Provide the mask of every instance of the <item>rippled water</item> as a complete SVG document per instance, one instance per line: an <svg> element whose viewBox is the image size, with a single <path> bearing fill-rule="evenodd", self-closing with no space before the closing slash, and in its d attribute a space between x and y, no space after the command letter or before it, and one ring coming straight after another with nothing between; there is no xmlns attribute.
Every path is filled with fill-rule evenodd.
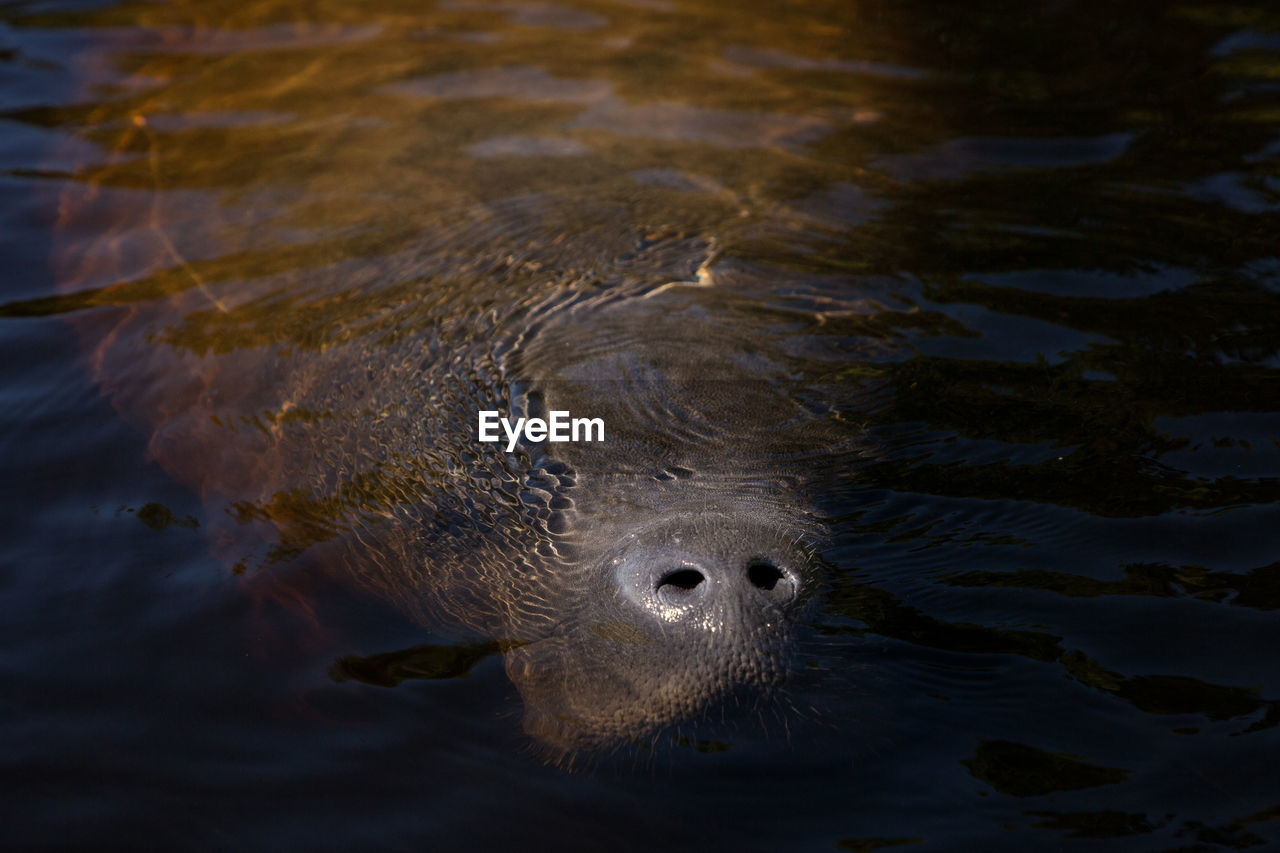
<svg viewBox="0 0 1280 853"><path fill-rule="evenodd" d="M312 3L13 2L0 6L0 530L4 842L11 846L92 843L222 848L705 847L732 849L1245 849L1280 843L1280 545L1280 17L1269 4L723 4L667 0ZM492 627L547 625L557 639L590 593L503 601L473 593L573 565L572 550L642 510L720 505L725 495L802 526L819 562L819 590L800 620L791 677L778 695L569 759L526 716L544 700L504 664L529 638ZM624 452L562 460L548 445L501 458L460 441L480 408L531 410L553 395L600 407Z"/></svg>

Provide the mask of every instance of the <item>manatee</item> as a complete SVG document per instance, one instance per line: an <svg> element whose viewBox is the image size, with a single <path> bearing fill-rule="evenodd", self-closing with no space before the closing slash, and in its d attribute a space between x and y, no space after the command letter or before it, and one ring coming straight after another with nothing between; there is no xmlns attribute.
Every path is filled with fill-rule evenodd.
<svg viewBox="0 0 1280 853"><path fill-rule="evenodd" d="M793 623L818 580L813 551L822 534L812 515L798 461L816 446L812 417L769 379L778 369L742 341L742 329L709 312L721 300L694 289L671 289L657 295L562 313L548 321L513 365L528 391L527 408L536 413L558 409L601 417L609 429L606 442L552 444L553 463L565 466L572 487L545 495L565 519L553 515L548 528L566 532L552 542L559 553L550 576L512 594L525 601L541 601L548 610L538 631L522 615L507 616L505 628L512 636L540 638L507 654L508 671L527 703L526 729L548 742L577 747L645 736L671 722L692 718L728 698L769 689L785 677Z"/></svg>
<svg viewBox="0 0 1280 853"><path fill-rule="evenodd" d="M207 29L202 21L153 50L103 59L130 75L64 116L76 144L49 165L64 176L55 262L69 315L84 341L89 368L116 410L146 436L150 458L201 497L210 550L238 575L253 578L321 570L382 598L438 636L502 649L506 669L524 701L524 727L555 756L654 738L674 724L777 701L820 584L826 530L819 499L846 478L863 446L847 395L865 376L851 359L878 306L850 283L839 223L822 212L851 185L847 162L805 153L805 141L837 129L839 113L779 89L770 112L665 101L627 85L631 73L610 60L586 78L582 69L492 68L492 46L465 44L439 69L411 38L406 63L389 59L382 36L310 54L305 30L269 30L298 49L260 50L237 29ZM604 422L603 442L478 442L478 412L492 410L512 419L562 411ZM559 152L476 150L484 135L517 131L582 139ZM573 124L589 101L546 96L584 91L648 120L610 123L611 132Z"/></svg>
<svg viewBox="0 0 1280 853"><path fill-rule="evenodd" d="M795 314L765 309L751 284L714 273L717 250L706 236L640 234L608 223L622 243L588 275L567 265L541 231L511 224L528 213L519 205L494 228L492 207L400 253L308 264L269 274L213 277L176 265L97 294L101 306L73 318L92 353L92 370L119 412L148 432L151 457L202 496L213 550L240 574L318 566L380 597L429 628L495 640L525 707L524 728L554 759L655 737L675 725L770 700L791 670L795 634L820 579L815 555L824 533L811 499L835 448L850 441L823 401L797 392L795 359L770 330ZM512 419L563 411L604 421L603 442L478 442L477 413L496 409ZM145 222L134 231L64 250L68 282L119 263L118 248L142 237Z"/></svg>

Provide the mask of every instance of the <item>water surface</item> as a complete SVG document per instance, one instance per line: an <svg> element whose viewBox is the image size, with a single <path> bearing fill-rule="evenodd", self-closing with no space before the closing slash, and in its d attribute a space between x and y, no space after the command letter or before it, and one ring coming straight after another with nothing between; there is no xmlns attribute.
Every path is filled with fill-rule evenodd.
<svg viewBox="0 0 1280 853"><path fill-rule="evenodd" d="M768 849L1242 849L1280 843L1279 750L1280 452L1280 16L1265 3L1034 4L604 2L7 3L0 10L0 531L4 841L11 846L152 843L165 847L475 848L500 844ZM750 378L787 395L834 439L790 460L818 489L812 512L826 521L823 588L805 623L796 674L776 708L676 731L566 771L531 744L494 638L431 629L315 567L328 544L385 510L391 486L345 492L341 458L332 465L334 502L294 500L288 465L262 443L292 423L334 412L393 419L470 418L535 325L602 352L599 363L626 380L628 340L575 337L571 310L679 304ZM466 353L474 395L407 394L399 408L364 405L395 383L333 384L331 365L371 364L397 377L409 341L443 341L434 365ZM443 459L431 499L485 492L469 458ZM286 390L312 374L332 408L296 411ZM652 424L680 412L680 401L637 397L636 418ZM675 417L670 428L714 443L717 427ZM496 507L480 497L456 510L461 523ZM479 548L462 523L454 548Z"/></svg>

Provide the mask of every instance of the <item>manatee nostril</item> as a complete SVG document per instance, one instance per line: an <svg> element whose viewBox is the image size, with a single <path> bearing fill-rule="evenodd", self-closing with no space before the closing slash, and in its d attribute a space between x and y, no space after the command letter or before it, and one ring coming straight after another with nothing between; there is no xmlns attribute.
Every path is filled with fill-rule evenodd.
<svg viewBox="0 0 1280 853"><path fill-rule="evenodd" d="M687 566L666 573L660 579L655 589L660 595L669 596L682 596L692 592L705 581L705 577L701 571Z"/></svg>
<svg viewBox="0 0 1280 853"><path fill-rule="evenodd" d="M747 575L750 582L755 587L764 591L773 591L777 585L785 576L781 570L769 562L761 560L757 560L750 563L747 568Z"/></svg>

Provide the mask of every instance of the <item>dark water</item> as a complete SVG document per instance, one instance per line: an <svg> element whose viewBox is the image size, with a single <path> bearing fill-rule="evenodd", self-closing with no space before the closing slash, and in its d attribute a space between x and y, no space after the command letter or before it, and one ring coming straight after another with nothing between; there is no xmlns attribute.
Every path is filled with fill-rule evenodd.
<svg viewBox="0 0 1280 853"><path fill-rule="evenodd" d="M1249 849L1280 843L1280 515L1280 14L1265 3L704 4L673 1L316 3L5 3L0 14L0 260L0 633L4 844L224 848L705 847L731 849ZM327 542L361 530L394 499L385 482L352 491L337 455L330 501L299 493L268 438L323 412L292 408L299 386L338 412L401 429L434 417L470 418L535 326L618 362L643 342L572 317L650 305L699 325L684 344L734 354L743 377L785 394L836 438L789 461L817 491L809 511L827 522L821 595L803 624L796 673L776 707L674 732L564 770L533 745L494 638L425 625L318 567ZM633 413L734 458L715 425L679 419L680 402L636 396ZM486 490L464 453L418 484L433 502ZM406 352L433 345L431 382L474 394L408 395L395 380ZM479 496L456 511L455 552L491 545L466 525L496 507ZM348 364L378 365L380 380L333 382Z"/></svg>

